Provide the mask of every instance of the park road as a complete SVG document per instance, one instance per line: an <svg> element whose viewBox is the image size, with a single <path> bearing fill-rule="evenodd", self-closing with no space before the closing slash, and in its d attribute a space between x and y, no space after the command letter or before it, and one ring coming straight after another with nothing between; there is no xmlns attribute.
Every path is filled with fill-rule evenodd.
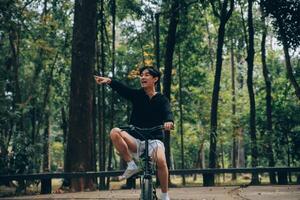
<svg viewBox="0 0 300 200"><path fill-rule="evenodd" d="M300 185L296 185L282 186L277 185L275 186L260 186L238 187L234 186L230 187L198 187L176 188L171 188L169 192L172 200L300 200ZM99 191L72 193L41 195L16 197L4 198L0 198L0 200L6 199L7 200L17 199L21 200L36 200L34 199L42 200L65 200L69 199L80 200L112 199L116 200L139 199L139 189L134 189L130 190L121 190ZM158 188L158 196L160 196L160 192Z"/></svg>

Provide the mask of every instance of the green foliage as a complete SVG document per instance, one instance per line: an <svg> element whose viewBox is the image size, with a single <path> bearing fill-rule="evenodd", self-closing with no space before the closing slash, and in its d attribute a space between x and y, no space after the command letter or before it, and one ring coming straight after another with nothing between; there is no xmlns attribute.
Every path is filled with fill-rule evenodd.
<svg viewBox="0 0 300 200"><path fill-rule="evenodd" d="M0 66L1 73L0 84L1 88L0 97L1 104L0 108L1 150L1 160L6 160L2 163L1 171L11 169L10 173L18 173L39 172L42 155L42 131L44 127L44 116L46 112L50 112L54 119L51 123L59 125L61 119L60 115L61 107L68 107L69 76L71 32L71 23L72 2L48 1L46 14L42 8L44 6L41 2L35 1L1 1L0 7L1 11L1 43L0 47L3 54L0 58L1 68ZM21 102L16 105L16 91L15 72L16 67L18 71L17 77L19 82ZM18 54L14 56L12 49L11 42L15 42L15 46L18 50ZM55 91L49 93L48 99L45 99L46 90ZM12 64L15 58L18 60L17 65ZM11 37L13 33L18 37Z"/></svg>
<svg viewBox="0 0 300 200"><path fill-rule="evenodd" d="M11 174L15 174L31 173L38 172L38 166L36 162L36 158L37 159L35 155L40 153L42 152L38 151L39 147L40 144L32 145L30 139L27 137L23 135L26 133L18 132L17 132L13 142L14 144L12 150L9 154L9 171Z"/></svg>
<svg viewBox="0 0 300 200"><path fill-rule="evenodd" d="M63 168L63 162L64 154L63 156L64 150L63 144L62 142L54 141L51 145L51 157L52 159L51 168L53 171L62 170Z"/></svg>
<svg viewBox="0 0 300 200"><path fill-rule="evenodd" d="M282 42L283 38L281 37L285 37L289 46L294 49L296 49L300 44L300 2L297 0L262 0L262 4L267 14L271 15L274 20L273 23L274 26L279 33L278 36L280 41L281 39Z"/></svg>

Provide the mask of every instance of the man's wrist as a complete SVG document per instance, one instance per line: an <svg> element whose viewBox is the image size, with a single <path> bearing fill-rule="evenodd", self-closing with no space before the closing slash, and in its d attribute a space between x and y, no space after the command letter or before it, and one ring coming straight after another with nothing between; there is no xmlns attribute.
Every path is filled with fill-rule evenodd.
<svg viewBox="0 0 300 200"><path fill-rule="evenodd" d="M107 78L107 82L105 83L109 84L113 81L109 78Z"/></svg>

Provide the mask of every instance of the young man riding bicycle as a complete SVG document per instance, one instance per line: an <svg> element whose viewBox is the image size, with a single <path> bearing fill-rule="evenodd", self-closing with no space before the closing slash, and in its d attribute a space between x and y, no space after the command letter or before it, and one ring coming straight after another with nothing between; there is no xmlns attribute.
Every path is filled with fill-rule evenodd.
<svg viewBox="0 0 300 200"><path fill-rule="evenodd" d="M105 77L95 76L95 79L98 84L107 84L121 96L132 102L132 111L130 120L130 124L142 128L149 128L160 125L164 125L164 130L169 130L173 128L173 117L168 99L162 94L156 91L155 87L160 78L160 72L154 68L149 66L139 69L141 89L132 89L115 80ZM126 179L136 174L139 170L132 157L139 157L143 150L141 150L143 145L142 138L138 135L134 133L129 133L118 128L113 128L110 133L110 137L115 147L118 151L123 159L127 162L128 166L121 178L122 179ZM149 153L154 161L157 165L157 170L162 192L162 200L169 200L168 191L168 171L165 154L164 144L159 140L153 140L149 142ZM158 136L161 133L157 132Z"/></svg>

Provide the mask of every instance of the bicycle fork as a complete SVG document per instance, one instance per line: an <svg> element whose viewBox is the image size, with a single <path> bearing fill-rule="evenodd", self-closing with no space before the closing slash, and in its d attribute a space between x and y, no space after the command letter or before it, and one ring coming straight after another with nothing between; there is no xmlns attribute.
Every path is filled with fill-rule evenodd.
<svg viewBox="0 0 300 200"><path fill-rule="evenodd" d="M153 171L151 165L151 159L149 155L148 146L148 140L145 140L145 156L143 160L145 164L144 165L144 172L140 180L141 181L140 186L141 184L141 200L157 200L156 190L153 183L152 176Z"/></svg>

